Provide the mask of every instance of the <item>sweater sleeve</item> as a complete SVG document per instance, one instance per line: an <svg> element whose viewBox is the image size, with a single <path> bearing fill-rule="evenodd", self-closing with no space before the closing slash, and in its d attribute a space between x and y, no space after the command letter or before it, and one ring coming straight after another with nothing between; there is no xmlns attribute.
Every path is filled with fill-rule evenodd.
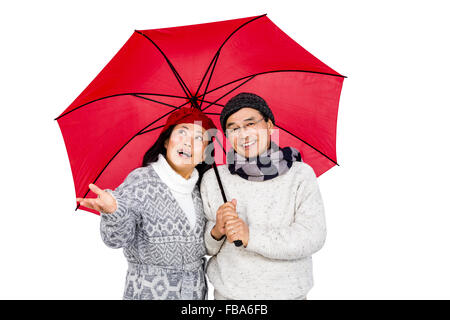
<svg viewBox="0 0 450 320"><path fill-rule="evenodd" d="M201 194L205 216L207 220L206 224L204 237L205 241L205 245L208 255L213 255L217 254L225 238L221 240L216 240L212 237L211 232L212 228L215 226L216 218L216 213L211 209L210 200L208 196L207 184L206 182L208 177L204 177L201 182Z"/></svg>
<svg viewBox="0 0 450 320"><path fill-rule="evenodd" d="M100 212L101 217L100 228L102 240L108 247L115 248L119 248L128 246L135 236L136 224L138 223L139 217L137 207L137 202L135 198L136 183L140 178L139 171L135 169L128 175L121 185L118 186L115 190L105 189L108 192L116 199L117 209L112 213Z"/></svg>
<svg viewBox="0 0 450 320"><path fill-rule="evenodd" d="M316 176L311 166L305 166L306 176L304 180L300 183L296 193L294 220L289 226L277 228L259 225L253 226L249 226L249 238L247 249L271 259L281 259L286 260L301 259L309 256L321 249L324 244L326 236L326 227L323 203Z"/></svg>

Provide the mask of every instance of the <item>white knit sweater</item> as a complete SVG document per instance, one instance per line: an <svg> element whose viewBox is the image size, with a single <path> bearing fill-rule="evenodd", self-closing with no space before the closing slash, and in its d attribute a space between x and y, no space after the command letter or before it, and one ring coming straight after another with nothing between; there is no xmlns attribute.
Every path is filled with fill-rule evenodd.
<svg viewBox="0 0 450 320"><path fill-rule="evenodd" d="M237 199L237 213L249 225L249 241L247 247L236 247L233 243L225 242L219 253L211 258L208 264L207 275L214 287L222 296L232 299L297 299L305 297L313 285L312 260L311 255L319 250L324 245L326 234L324 208L316 176L312 167L303 162L295 162L288 172L273 179L261 182L250 181L230 173L226 165L218 167L219 172L228 202ZM203 177L201 184L201 191L207 223L205 230L205 242L208 255L215 255L224 240L218 241L211 237L210 231L215 224L216 212L223 201L214 171L210 169Z"/></svg>

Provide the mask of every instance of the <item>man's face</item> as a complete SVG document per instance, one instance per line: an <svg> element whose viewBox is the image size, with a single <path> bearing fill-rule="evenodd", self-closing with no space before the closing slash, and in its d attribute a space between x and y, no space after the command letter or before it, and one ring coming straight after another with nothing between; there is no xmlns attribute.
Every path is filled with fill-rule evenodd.
<svg viewBox="0 0 450 320"><path fill-rule="evenodd" d="M255 157L265 151L269 146L270 140L270 136L272 132L273 124L270 119L266 122L262 114L258 110L246 107L239 110L228 117L226 124L226 134L229 141L231 142L234 149L239 154L248 158Z"/></svg>

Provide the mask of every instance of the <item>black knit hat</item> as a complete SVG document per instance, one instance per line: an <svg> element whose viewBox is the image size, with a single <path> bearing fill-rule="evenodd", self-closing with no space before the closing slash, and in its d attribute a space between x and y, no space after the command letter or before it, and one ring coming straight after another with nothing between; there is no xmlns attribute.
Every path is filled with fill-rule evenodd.
<svg viewBox="0 0 450 320"><path fill-rule="evenodd" d="M220 116L220 120L221 126L225 133L225 125L227 120L229 116L241 109L247 107L255 109L261 112L265 116L272 120L273 124L275 124L274 116L271 110L263 98L253 93L241 92L235 96L230 99L225 105L222 111Z"/></svg>

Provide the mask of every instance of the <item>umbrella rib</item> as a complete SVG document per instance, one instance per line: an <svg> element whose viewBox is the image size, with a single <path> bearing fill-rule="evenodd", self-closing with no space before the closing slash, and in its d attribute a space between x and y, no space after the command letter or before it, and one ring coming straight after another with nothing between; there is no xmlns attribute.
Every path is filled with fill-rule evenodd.
<svg viewBox="0 0 450 320"><path fill-rule="evenodd" d="M298 139L321 154L331 161L332 162L339 166L339 165L336 161L332 159L321 151L307 142L302 139L296 135L292 133L284 128L283 128L278 125L273 125L276 127L277 127L282 130L289 134Z"/></svg>
<svg viewBox="0 0 450 320"><path fill-rule="evenodd" d="M196 97L202 85L204 80L210 69L212 64L214 63L214 65L209 77L208 83L205 89L205 91L206 91L213 74L214 70L216 64L222 48L225 44L231 37L233 34L246 25L251 22L267 15L268 14L264 14L264 15L259 16L248 21L244 23L231 33L225 40L216 52L216 53L210 63L196 91L195 95Z"/></svg>
<svg viewBox="0 0 450 320"><path fill-rule="evenodd" d="M152 99L140 96L140 95L135 94L132 96L136 96L135 97L150 101L158 103L164 105L174 108L179 108L173 105L162 102Z"/></svg>
<svg viewBox="0 0 450 320"><path fill-rule="evenodd" d="M208 108L213 105L218 101L235 90L246 83L252 79L254 78L252 77L248 79L244 82L237 86L220 97L213 102L209 104L209 105L202 109L200 110L202 111L206 110Z"/></svg>
<svg viewBox="0 0 450 320"><path fill-rule="evenodd" d="M223 107L225 106L222 104L212 102L207 100L201 99L197 99L197 101L201 101L203 102L212 104L217 105Z"/></svg>
<svg viewBox="0 0 450 320"><path fill-rule="evenodd" d="M152 93L119 93L121 94L116 94L99 98L88 102L81 105L61 115L53 120L57 120L69 114L74 111L83 107L91 103L101 100L114 97L128 95L140 97L136 95L151 95L162 96L186 99L186 97L177 96L173 95L160 94Z"/></svg>
<svg viewBox="0 0 450 320"><path fill-rule="evenodd" d="M95 183L99 178L104 171L109 165L114 158L122 151L125 146L129 143L136 137L141 134L146 129L150 126L166 116L174 112L180 108L182 107L180 106L181 107L172 110L159 117L159 118L153 121L140 130L135 134L117 151L111 158L103 168L97 176L92 183ZM84 198L86 197L90 190L89 187L83 197ZM80 204L79 202L75 210L79 209Z"/></svg>
<svg viewBox="0 0 450 320"><path fill-rule="evenodd" d="M202 97L208 94L221 88L244 79L251 77L255 77L259 75L271 73L286 72L300 72L307 73L320 74L325 75L338 77L347 78L347 76L333 74L321 72L302 70L298 70L292 69L294 70L276 70L263 72L245 76L235 80L229 82L225 84L215 88L207 92L200 96L198 97Z"/></svg>
<svg viewBox="0 0 450 320"><path fill-rule="evenodd" d="M152 39L142 32L136 30L134 31L143 36L148 40L158 49L165 59L175 76L186 95L188 99L192 98L192 94L189 90L185 83L175 68L166 55L161 49Z"/></svg>
<svg viewBox="0 0 450 320"><path fill-rule="evenodd" d="M160 125L162 126L155 127L145 131L143 131L137 134L138 135L142 135L153 131L160 128L164 127L166 125Z"/></svg>
<svg viewBox="0 0 450 320"><path fill-rule="evenodd" d="M214 64L212 69L206 86L205 87L204 94L202 95L205 95L207 91L209 85L212 77L212 75L214 71L216 64L217 63L220 52L221 51L218 51L215 56ZM203 103L203 100L200 104L200 110Z"/></svg>

